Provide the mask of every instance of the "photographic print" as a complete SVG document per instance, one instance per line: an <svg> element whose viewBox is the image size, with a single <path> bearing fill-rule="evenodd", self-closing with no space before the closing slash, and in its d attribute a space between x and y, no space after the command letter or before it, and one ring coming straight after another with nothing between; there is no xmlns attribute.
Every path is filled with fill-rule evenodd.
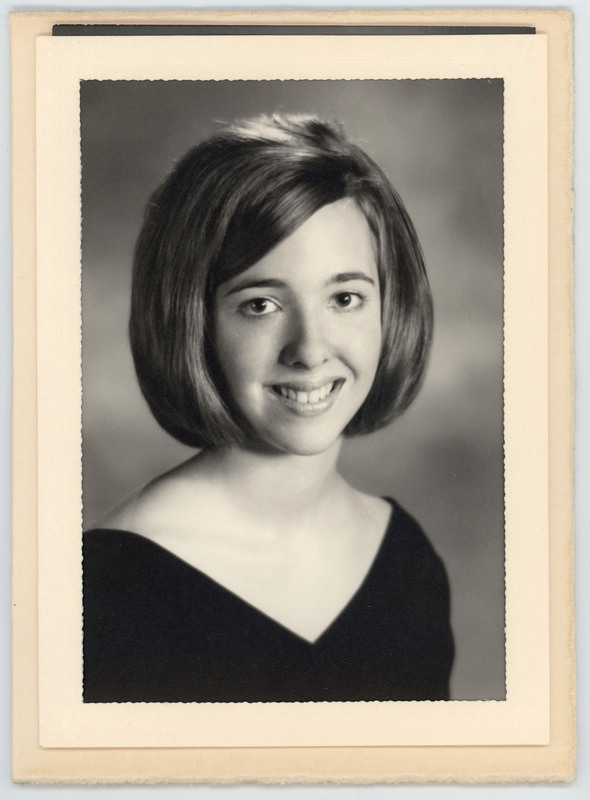
<svg viewBox="0 0 590 800"><path fill-rule="evenodd" d="M357 190L361 209L370 194L352 181L376 182L381 179L375 167L352 163L329 172L330 160L351 158L350 142L367 152L399 194L414 225L415 246L423 251L434 307L434 334L430 333L430 300L421 293L405 302L410 308L398 308L387 298L390 319L382 321L383 328L403 313L407 329L417 326L416 344L404 355L409 393L395 405L395 378L382 387L390 407L382 408L373 401L362 422L346 436L340 455L340 470L351 485L373 497L394 497L400 518L404 508L419 521L450 574L450 602L453 612L452 635L448 620L439 619L439 606L447 602L423 585L414 597L409 581L397 596L396 604L408 611L415 602L423 614L431 601L437 608L421 629L417 619L407 619L411 630L393 629L394 612L389 604L383 611L386 618L375 623L376 631L363 640L357 629L373 625L354 606L354 600L342 607L342 594L329 616L340 616L347 629L341 633L329 624L317 637L317 625L326 625L325 617L311 624L306 638L306 619L295 620L291 605L301 606L305 599L293 588L293 602L274 603L275 609L304 632L293 642L291 629L274 637L264 624L228 602L224 594L216 598L211 582L191 589L194 599L176 597L176 603L203 607L213 626L208 635L210 641L222 637L231 654L225 685L219 675L222 666L202 641L184 662L181 643L162 645L154 631L156 609L146 607L146 596L140 604L146 623L137 619L135 632L128 628L124 633L118 622L122 616L129 623L130 609L113 607L114 598L102 595L95 614L104 616L108 604L113 627L108 629L108 638L118 650L114 653L105 645L106 628L99 642L86 635L87 647L102 648L103 667L110 672L114 699L158 699L167 697L212 700L218 698L254 700L260 697L279 700L474 699L504 700L504 541L503 442L503 366L502 349L503 323L503 81L495 80L304 81L217 81L213 82L159 81L82 81L80 88L82 189L82 370L83 396L83 514L87 529L102 517L111 533L107 550L114 551L118 562L127 557L117 546L122 537L111 538L115 529L136 533L135 526L151 515L174 517L180 504L187 512L176 524L184 530L194 525L193 538L199 538L199 527L209 528L211 516L221 513L207 506L214 501L203 495L201 469L215 482L214 494L223 493L225 507L232 506L231 491L240 513L263 526L271 509L256 517L239 496L239 477L230 486L218 487L207 461L201 462L184 442L190 441L190 432L168 435L162 428L172 429L160 404L162 391L168 396L173 390L152 387L156 356L140 349L139 337L148 335L143 329L135 334L135 370L128 335L134 247L142 225L147 199L187 152L211 136L213 144L222 149L228 122L248 120L238 144L243 151L243 164L232 141L225 143L227 167L212 161L211 148L196 153L186 166L187 176L179 175L159 203L162 222L146 217L143 250L160 247L160 241L147 241L146 226L166 227L166 203L174 208L170 213L182 215L176 195L185 192L192 216L188 226L210 225L205 235L212 239L219 235L210 214L223 218L225 207L230 204L234 219L251 207L248 229L234 234L236 241L219 247L242 248L237 260L238 275L249 276L248 268L278 246L282 239L271 245L245 237L262 236L272 224L280 229L303 224L292 220L294 203L302 203L300 184L307 178L306 190L325 213L346 206L346 195L353 201ZM280 472L284 452L294 452L302 476L289 473L287 480L294 493L303 479L314 494L294 495L306 510L312 503L326 467L316 456L328 451L330 464L336 457L329 418L309 414L309 409L287 406L287 414L299 414L311 433L297 432L302 441L276 441L277 433L264 432L271 445L264 447L254 435L251 442L223 449L194 432L195 444L204 443L204 453L216 453L220 475L235 468L224 462L235 447L243 460L252 449L256 455L252 465L239 468L250 472L248 485L254 509L270 505L269 495L256 496L255 463L268 461ZM283 386L316 384L337 373L337 381L351 372L359 373L362 394L365 380L360 364L347 365L354 355L342 353L328 341L325 353L311 354L312 363L299 366L297 354L281 356L282 349L300 346L290 342L290 334L297 338L297 320L302 300L298 298L297 311L289 314L286 295L267 302L271 312L287 317L288 331L276 359ZM393 544L383 558L375 555L384 540L382 512L362 495L354 495L354 502L366 503L370 521L377 514L373 546L362 556L364 575L355 575L352 587L355 597L371 606L384 589L365 580L373 569L366 564L371 561L378 572L382 563L398 561L418 581L419 570L424 570L424 581L438 581L435 565L421 549L414 564ZM201 556L192 550L192 561L202 559L208 579L219 574L223 586L234 585L272 611L272 594L256 596L254 585L231 578L232 563L242 560L242 570L252 571L254 583L259 568L258 583L273 584L268 573L281 572L284 581L291 579L281 558L273 566L268 557L232 556L225 568L216 566L214 553L236 547L226 531L224 542L212 539L200 545ZM134 326L155 325L153 305L167 301L153 298L159 287L155 269L166 270L165 262L147 262L142 295L141 256L136 256L136 305ZM317 584L309 583L304 591L317 598L330 592L330 582L339 583L339 576L308 559L318 545L314 541L298 544L302 551L289 549L291 559L300 551L304 570L313 570ZM121 653L121 639L133 642L134 652L141 648L137 640L141 626L146 632L145 648L169 648L173 664L154 674L158 659L151 655L152 667L142 668L148 653ZM147 519L144 524L151 541L176 554L191 556L182 543L171 544L179 536L164 529L172 523L157 528ZM293 499L289 490L282 500L274 527L282 529L284 538L293 526ZM331 502L319 494L333 526L337 524L339 505L350 515L349 497L338 488ZM363 254L355 251L345 269L329 262L337 259L318 253L314 271L320 272L322 262L329 263L329 275L355 272L353 262L363 260ZM396 257L409 263L387 267L402 274L399 280L414 281L414 272L422 269L422 262L413 265L410 254L404 253ZM187 481L189 473L196 482L197 505L186 508L188 497L180 500L176 481ZM382 190L378 200L386 209L383 214L395 240L405 235L398 232L397 209L388 210L389 197ZM350 284L339 284L336 288L355 290L351 300L345 294L339 299L360 310L363 284L355 277ZM352 392L350 410L345 406L336 425L340 435L359 402ZM178 637L189 635L178 622L164 617L159 635L176 627ZM284 201L286 219L263 216L269 203L274 207ZM341 571L351 571L336 542L326 556L329 562L342 557ZM186 238L180 246L170 241L169 247L197 248L188 229L173 235ZM193 608L196 629L190 635L194 641L207 624ZM366 357L371 370L371 341L361 341L361 364ZM259 175L261 200L252 200L247 191ZM413 647L416 656L402 667L397 653ZM240 516L225 516L222 525L241 530ZM383 574L384 585L401 584L402 574ZM398 669L408 674L398 685L386 677ZM216 620L216 603L222 614L237 615L237 622ZM280 675L288 675L287 684L273 691L273 674L276 681ZM156 495L161 496L170 493L168 510L160 509ZM250 165L263 146L269 151L259 165ZM267 548L294 548L286 542L267 541ZM327 127L314 140L312 130L316 120ZM430 676L422 687L413 676L423 670ZM425 383L415 402L404 411L420 385L425 370ZM215 679L199 675L209 660ZM453 634L457 653L450 691L449 680L453 658ZM89 670L98 694L103 683L93 670ZM403 540L404 532L390 528L391 539ZM213 198L217 182L230 191ZM158 426L148 408L150 402L163 423ZM131 684L127 695L121 674L129 673ZM227 270L226 265L213 260L210 270ZM245 337L254 325L250 317L240 335ZM187 187L182 183L198 170L200 176ZM323 466L315 481L311 479L315 462ZM333 674L326 664L348 664ZM355 327L347 329L346 337L363 335ZM285 199L277 191L275 182L283 180ZM266 655L258 655L253 643L257 638ZM143 383L147 404L139 389L135 371ZM86 537L90 548L102 534ZM186 296L197 302L192 289L186 287ZM293 163L298 151L307 147L297 164ZM248 246L257 254L253 256L241 255ZM191 268L198 275L198 252ZM421 547L417 539L408 541L408 547ZM98 586L104 586L104 575L94 578ZM198 179L208 187L201 197ZM317 658L307 654L311 649L321 649ZM374 229L378 227L374 212L369 218ZM321 524L321 531L330 528L328 518ZM262 544L256 540L249 549L259 550ZM229 655L219 652L216 657L226 662ZM341 315L349 327L352 314ZM228 315L223 324L231 326L234 319ZM252 302L253 298L238 295L238 300ZM275 340L278 333L273 327L268 334ZM350 544L359 552L356 535ZM200 680L211 688L199 691ZM324 348L321 329L318 334L320 348ZM373 664L368 674L364 666L367 660ZM127 593L130 577L122 579ZM151 689L147 689L148 673L152 675ZM196 203L204 204L205 208L191 210ZM260 326L276 320L259 319ZM231 392L225 403L233 408ZM371 635L382 643L375 648ZM90 614L85 614L85 624L90 626ZM354 653L361 664L353 667ZM259 316L271 316L267 307ZM217 358L208 371L214 374ZM352 214L343 227L353 224ZM304 221L310 213L306 209L301 216ZM432 356L427 350L432 336ZM268 481L265 466L260 474ZM273 179L263 175L272 169ZM272 406L261 413L272 414ZM95 697L88 686L88 698ZM244 187L237 185L242 175ZM347 250L355 245L347 240ZM421 303L427 308L415 310Z"/></svg>

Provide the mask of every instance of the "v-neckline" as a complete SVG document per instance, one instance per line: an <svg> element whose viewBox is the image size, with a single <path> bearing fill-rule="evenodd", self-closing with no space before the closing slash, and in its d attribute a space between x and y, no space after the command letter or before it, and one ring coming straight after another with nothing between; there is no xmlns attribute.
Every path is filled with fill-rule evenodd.
<svg viewBox="0 0 590 800"><path fill-rule="evenodd" d="M195 575L200 581L205 583L218 593L230 599L232 603L249 610L250 614L263 620L267 625L281 630L290 637L311 648L316 646L353 610L371 582L379 566L391 535L393 518L396 513L395 503L390 497L383 497L391 506L390 514L382 538L363 579L349 600L322 631L316 639L311 641L282 623L209 575L164 546L142 534L122 529L109 528L101 530L128 537L137 544L162 554L171 561L181 565L187 573Z"/></svg>

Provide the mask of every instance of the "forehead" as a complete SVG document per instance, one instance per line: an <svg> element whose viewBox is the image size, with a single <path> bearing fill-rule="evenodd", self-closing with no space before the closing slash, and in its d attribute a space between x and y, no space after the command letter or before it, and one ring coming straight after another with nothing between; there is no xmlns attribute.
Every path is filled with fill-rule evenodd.
<svg viewBox="0 0 590 800"><path fill-rule="evenodd" d="M293 278L301 274L322 279L329 273L364 270L373 278L377 273L377 265L375 241L366 218L361 210L352 198L344 198L321 208L310 217L262 258L244 272L251 276L288 275Z"/></svg>

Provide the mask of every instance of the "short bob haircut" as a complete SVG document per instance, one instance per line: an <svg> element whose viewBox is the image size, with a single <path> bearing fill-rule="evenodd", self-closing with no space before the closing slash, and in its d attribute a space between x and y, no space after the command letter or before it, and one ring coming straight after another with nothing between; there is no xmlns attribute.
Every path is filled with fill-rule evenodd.
<svg viewBox="0 0 590 800"><path fill-rule="evenodd" d="M402 202L382 171L362 149L347 140L339 126L308 116L275 114L251 119L226 128L189 151L151 198L135 251L130 328L131 345L140 387L157 421L171 435L186 445L202 448L256 445L256 436L233 403L216 360L211 333L215 291L220 284L252 266L322 207L344 198L353 198L367 219L375 241L382 306L382 350L375 380L366 400L344 431L345 435L369 433L387 424L409 406L419 389L427 360L432 331L432 302L422 253L414 227Z"/></svg>

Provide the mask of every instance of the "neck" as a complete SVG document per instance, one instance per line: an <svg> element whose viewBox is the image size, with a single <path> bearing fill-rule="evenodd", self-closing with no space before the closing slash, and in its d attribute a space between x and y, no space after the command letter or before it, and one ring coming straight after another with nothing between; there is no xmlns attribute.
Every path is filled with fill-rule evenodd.
<svg viewBox="0 0 590 800"><path fill-rule="evenodd" d="M292 520L294 524L317 513L328 499L344 491L346 484L337 472L336 467L341 445L339 440L329 450L317 455L305 456L286 454L269 455L247 450L233 449L221 451L205 451L195 458L194 464L199 473L222 485L231 497L233 503L240 506L241 511L259 519L274 523L278 520L284 525L286 519Z"/></svg>

